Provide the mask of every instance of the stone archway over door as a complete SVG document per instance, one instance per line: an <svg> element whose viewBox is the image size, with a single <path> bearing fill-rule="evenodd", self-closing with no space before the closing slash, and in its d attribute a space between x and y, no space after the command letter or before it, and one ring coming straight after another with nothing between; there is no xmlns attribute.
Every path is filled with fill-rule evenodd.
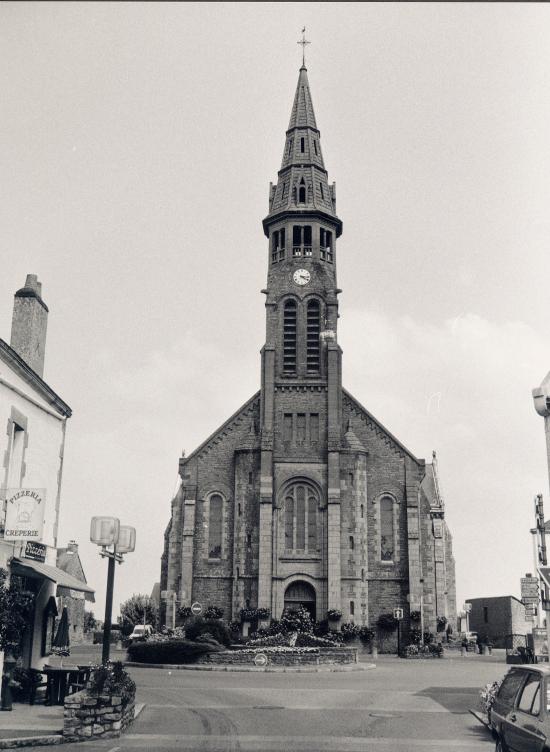
<svg viewBox="0 0 550 752"><path fill-rule="evenodd" d="M285 592L284 599L284 608L292 610L302 606L308 610L313 620L316 621L316 595L315 590L312 585L304 581L295 581L288 586Z"/></svg>

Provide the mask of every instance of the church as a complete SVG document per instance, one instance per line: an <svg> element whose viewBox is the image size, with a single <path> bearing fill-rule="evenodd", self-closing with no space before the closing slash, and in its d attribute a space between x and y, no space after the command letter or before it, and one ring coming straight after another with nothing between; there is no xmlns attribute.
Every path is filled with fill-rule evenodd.
<svg viewBox="0 0 550 752"><path fill-rule="evenodd" d="M318 622L327 618L328 610L340 611L341 621L374 627L381 616L403 608L405 624L421 611L426 630L456 623L455 577L451 535L445 521L436 463L417 458L342 386L342 351L338 343L339 304L336 268L338 260L337 241L344 229L336 211L335 185L329 184L305 64L300 69L277 182L269 188L269 211L262 225L267 240L266 340L261 352L261 389L188 456L179 459L180 487L172 502L161 564L161 589L174 596L176 609L197 602L222 608L226 620L238 620L241 608L268 609L272 618L280 618L284 609L304 605ZM163 601L163 621L170 623L170 613Z"/></svg>

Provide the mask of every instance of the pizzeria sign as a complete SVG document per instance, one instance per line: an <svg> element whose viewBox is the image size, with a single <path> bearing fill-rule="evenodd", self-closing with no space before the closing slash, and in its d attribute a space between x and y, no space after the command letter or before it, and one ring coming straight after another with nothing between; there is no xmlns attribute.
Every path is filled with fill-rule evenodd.
<svg viewBox="0 0 550 752"><path fill-rule="evenodd" d="M43 534L45 499L45 489L28 488L6 489L6 510L4 540L28 540L41 541Z"/></svg>

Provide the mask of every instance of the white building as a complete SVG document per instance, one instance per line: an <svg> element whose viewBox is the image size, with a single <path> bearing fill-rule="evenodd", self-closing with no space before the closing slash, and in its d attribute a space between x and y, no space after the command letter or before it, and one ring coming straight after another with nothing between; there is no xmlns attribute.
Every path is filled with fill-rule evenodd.
<svg viewBox="0 0 550 752"><path fill-rule="evenodd" d="M15 294L10 345L0 338L0 566L12 576L25 577L25 588L35 593L35 609L33 625L24 638L23 665L39 668L48 660L55 624L57 586L93 594L91 588L56 567L62 472L67 420L71 415L71 409L43 379L44 360L48 309L41 296L41 286L35 275L28 275L25 286ZM0 672L4 657L0 652Z"/></svg>

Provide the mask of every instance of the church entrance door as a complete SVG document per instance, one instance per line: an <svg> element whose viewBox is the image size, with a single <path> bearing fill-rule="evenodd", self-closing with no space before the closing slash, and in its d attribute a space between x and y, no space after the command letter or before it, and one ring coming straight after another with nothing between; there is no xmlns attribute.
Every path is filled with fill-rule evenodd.
<svg viewBox="0 0 550 752"><path fill-rule="evenodd" d="M288 586L285 592L284 599L284 609L294 610L301 606L308 610L314 622L316 619L316 596L315 589L309 583L302 581L295 581Z"/></svg>

